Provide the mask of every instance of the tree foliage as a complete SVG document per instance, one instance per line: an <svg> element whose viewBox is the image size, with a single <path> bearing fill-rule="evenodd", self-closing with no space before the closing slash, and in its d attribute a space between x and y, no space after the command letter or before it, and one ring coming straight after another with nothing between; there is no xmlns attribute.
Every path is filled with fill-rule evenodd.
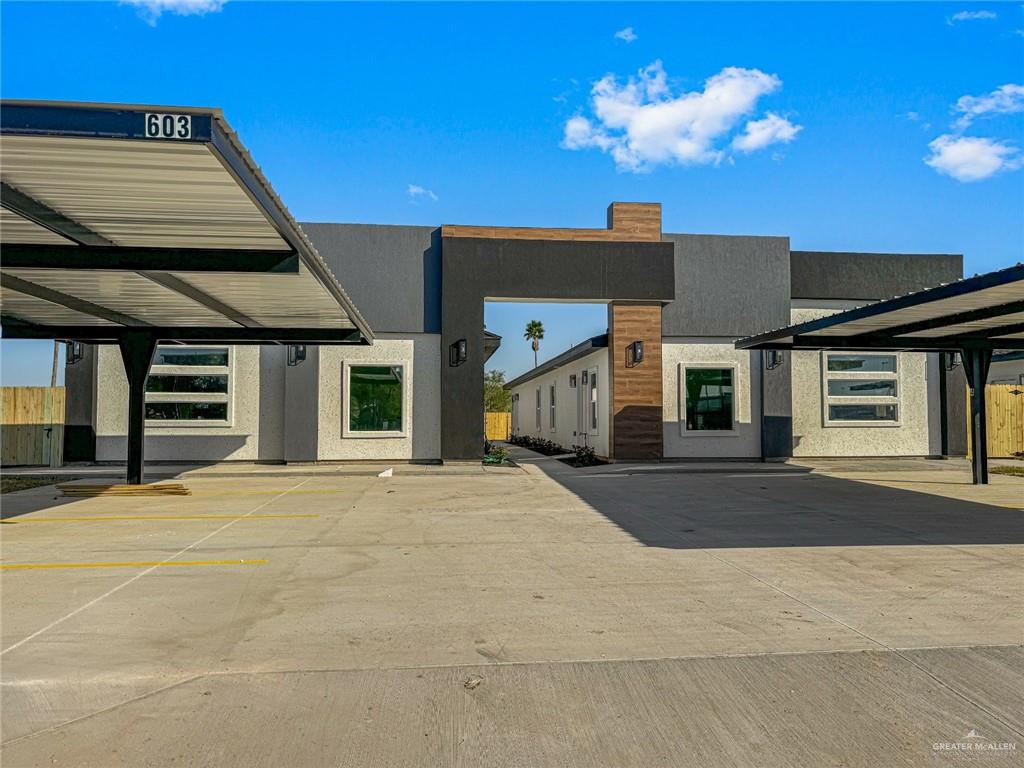
<svg viewBox="0 0 1024 768"><path fill-rule="evenodd" d="M505 381L505 375L504 371L493 369L486 372L484 379L484 404L486 412L511 412L511 392L504 389Z"/></svg>

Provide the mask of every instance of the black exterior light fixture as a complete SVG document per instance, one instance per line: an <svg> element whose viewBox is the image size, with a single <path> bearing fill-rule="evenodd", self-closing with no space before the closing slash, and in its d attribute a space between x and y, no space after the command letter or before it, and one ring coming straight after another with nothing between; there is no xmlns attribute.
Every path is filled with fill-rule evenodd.
<svg viewBox="0 0 1024 768"><path fill-rule="evenodd" d="M84 348L82 343L78 341L68 341L66 344L66 365L73 365L82 360L84 355Z"/></svg>
<svg viewBox="0 0 1024 768"><path fill-rule="evenodd" d="M644 356L644 342L641 340L635 340L629 345L627 357L629 366L632 367L636 366L643 362Z"/></svg>
<svg viewBox="0 0 1024 768"><path fill-rule="evenodd" d="M570 374L569 379L569 384L570 388L577 388L577 378L576 374Z"/></svg>
<svg viewBox="0 0 1024 768"><path fill-rule="evenodd" d="M783 365L785 360L783 350L769 349L764 351L764 366L766 370L773 370Z"/></svg>
<svg viewBox="0 0 1024 768"><path fill-rule="evenodd" d="M588 385L588 372L589 371L585 370L582 373L582 384L586 385L587 383Z"/></svg>
<svg viewBox="0 0 1024 768"><path fill-rule="evenodd" d="M287 365L290 367L294 367L306 360L306 345L288 345L287 352Z"/></svg>
<svg viewBox="0 0 1024 768"><path fill-rule="evenodd" d="M452 343L449 348L449 363L450 367L457 367L466 362L468 358L468 344L466 339L462 338Z"/></svg>

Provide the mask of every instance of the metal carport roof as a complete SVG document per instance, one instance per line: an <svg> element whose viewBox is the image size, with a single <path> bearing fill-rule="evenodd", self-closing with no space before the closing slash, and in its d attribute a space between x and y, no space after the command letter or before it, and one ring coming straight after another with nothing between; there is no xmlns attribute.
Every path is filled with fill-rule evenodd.
<svg viewBox="0 0 1024 768"><path fill-rule="evenodd" d="M370 328L217 109L21 101L0 102L0 168L3 214L0 224L3 324L6 337L34 336L115 341L123 328L147 328L164 339L270 340L279 329L284 340L304 336L310 341L373 340Z"/></svg>
<svg viewBox="0 0 1024 768"><path fill-rule="evenodd" d="M940 352L958 352L962 354L971 395L972 462L975 483L987 483L987 444L984 387L993 352L997 349L1024 349L1024 263L1008 268L844 311L822 318L737 340L734 345L739 349L774 349L815 350L832 349Z"/></svg>
<svg viewBox="0 0 1024 768"><path fill-rule="evenodd" d="M819 319L775 330L738 340L735 345L738 349L804 349L844 348L940 351L946 350L959 351L965 346L1024 350L1024 265L1019 264L1008 268L844 311Z"/></svg>
<svg viewBox="0 0 1024 768"><path fill-rule="evenodd" d="M336 344L373 342L371 329L218 110L207 108L6 100L0 101L0 320L4 338L45 338L119 344L129 382L128 482L141 482L145 381L157 342L301 343Z"/></svg>

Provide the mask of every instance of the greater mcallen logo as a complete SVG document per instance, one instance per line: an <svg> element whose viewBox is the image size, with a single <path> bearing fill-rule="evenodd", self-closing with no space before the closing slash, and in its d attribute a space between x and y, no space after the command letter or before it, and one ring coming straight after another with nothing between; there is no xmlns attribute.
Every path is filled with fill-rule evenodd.
<svg viewBox="0 0 1024 768"><path fill-rule="evenodd" d="M994 742L987 739L974 728L971 728L961 741L947 742L937 742L932 745L933 751L948 752L975 752L998 753L1012 753L1016 751L1016 742Z"/></svg>

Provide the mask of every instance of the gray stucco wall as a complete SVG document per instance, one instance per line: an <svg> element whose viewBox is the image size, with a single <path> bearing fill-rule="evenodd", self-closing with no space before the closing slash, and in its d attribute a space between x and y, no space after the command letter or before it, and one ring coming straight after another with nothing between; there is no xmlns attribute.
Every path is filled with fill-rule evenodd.
<svg viewBox="0 0 1024 768"><path fill-rule="evenodd" d="M860 300L881 300L959 280L962 276L962 255L944 255L793 251L790 260L791 294L794 299Z"/></svg>
<svg viewBox="0 0 1024 768"><path fill-rule="evenodd" d="M787 325L789 320L790 278L789 238L783 237L663 234L663 240L674 245L674 300L663 309L663 335L693 337L742 337Z"/></svg>
<svg viewBox="0 0 1024 768"><path fill-rule="evenodd" d="M350 224L302 223L302 227L375 333L439 333L441 324L441 268L440 231L433 227Z"/></svg>
<svg viewBox="0 0 1024 768"><path fill-rule="evenodd" d="M150 461L182 461L211 462L227 460L255 461L264 458L260 453L260 425L283 418L266 410L261 413L261 346L231 346L230 351L230 383L231 391L230 422L226 424L196 422L192 425L162 426L154 422L147 422L145 433L145 460ZM96 424L96 460L123 462L126 456L128 386L118 347L114 345L98 346ZM262 403L265 409L284 409L286 398L270 397Z"/></svg>

